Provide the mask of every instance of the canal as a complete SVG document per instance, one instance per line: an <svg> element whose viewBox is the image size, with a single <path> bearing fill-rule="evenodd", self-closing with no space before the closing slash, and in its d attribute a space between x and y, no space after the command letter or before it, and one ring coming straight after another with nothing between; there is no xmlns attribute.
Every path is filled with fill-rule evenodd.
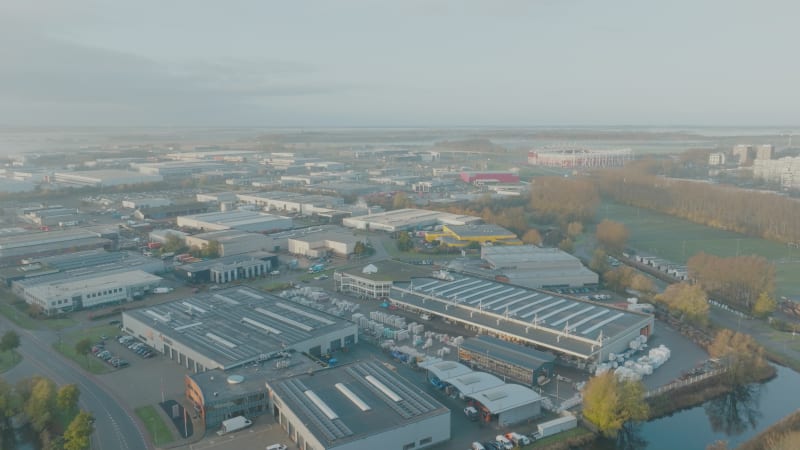
<svg viewBox="0 0 800 450"><path fill-rule="evenodd" d="M800 393L796 390L800 383L800 374L790 369L777 366L777 377L764 384L757 384L745 386L729 394L710 400L699 406L679 411L672 415L645 423L621 435L618 442L599 442L592 450L672 450L676 449L695 450L703 450L709 444L717 440L727 440L729 449L734 449L800 407Z"/></svg>

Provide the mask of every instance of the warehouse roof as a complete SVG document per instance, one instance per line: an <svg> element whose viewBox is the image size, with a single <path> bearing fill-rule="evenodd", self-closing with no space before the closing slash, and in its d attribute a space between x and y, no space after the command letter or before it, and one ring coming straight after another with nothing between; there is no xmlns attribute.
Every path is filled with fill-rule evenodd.
<svg viewBox="0 0 800 450"><path fill-rule="evenodd" d="M233 255L212 259L181 265L175 268L189 272L194 272L212 269L217 266L222 267L255 260L264 260L265 258L274 257L274 254L267 252L252 252L250 253L246 253Z"/></svg>
<svg viewBox="0 0 800 450"><path fill-rule="evenodd" d="M266 381L288 409L292 410L326 448L337 446L390 430L402 428L425 417L451 414L447 408L416 386L398 375L373 362L359 362L349 365L341 366L316 372L312 375L304 374L274 383Z"/></svg>
<svg viewBox="0 0 800 450"><path fill-rule="evenodd" d="M247 287L231 287L216 291L197 293L191 296L162 304L124 312L123 321L128 317L148 325L158 333L191 348L227 369L272 355L301 342L317 338L336 330L355 326L345 320L264 292Z"/></svg>
<svg viewBox="0 0 800 450"><path fill-rule="evenodd" d="M431 275L430 266L419 266L400 262L392 260L383 260L364 265L360 265L336 270L351 276L358 277L380 282L408 281L416 277L423 277ZM373 266L376 270L374 271L370 269L364 270L367 266Z"/></svg>
<svg viewBox="0 0 800 450"><path fill-rule="evenodd" d="M494 359L502 360L520 367L524 367L533 371L539 369L543 364L555 361L555 356L549 353L539 351L532 348L516 344L493 337L485 335L481 335L474 338L467 339L461 344L461 348L478 353L483 353Z"/></svg>
<svg viewBox="0 0 800 450"><path fill-rule="evenodd" d="M426 369L441 380L443 380L474 372L473 370L459 362L430 359L419 363L419 367Z"/></svg>
<svg viewBox="0 0 800 450"><path fill-rule="evenodd" d="M466 395L474 394L506 384L497 377L491 374L484 372L473 371L473 372L455 377L446 378L441 380L452 385L460 392Z"/></svg>
<svg viewBox="0 0 800 450"><path fill-rule="evenodd" d="M396 282L391 294L392 301L500 334L509 334L531 343L587 359L601 348L600 341L613 340L636 327L642 327L652 323L652 317L645 315L551 293L473 277L463 276L452 281L429 278L414 279L410 282Z"/></svg>
<svg viewBox="0 0 800 450"><path fill-rule="evenodd" d="M81 277L70 277L66 279L40 282L37 283L38 278L30 279L32 285L26 288L26 292L36 297L40 298L57 296L62 297L69 297L83 292L103 289L105 287L114 287L122 285L133 285L151 283L156 283L163 280L159 277L140 270L130 270L117 272L88 275Z"/></svg>
<svg viewBox="0 0 800 450"><path fill-rule="evenodd" d="M484 406L493 414L499 414L506 411L540 401L542 397L537 393L531 389L518 384L502 384L502 385L479 392L476 394L468 396L478 401Z"/></svg>
<svg viewBox="0 0 800 450"><path fill-rule="evenodd" d="M290 219L286 217L245 210L237 210L233 211L206 213L186 216L182 219L194 220L200 222L212 223L234 228L238 226L242 226L277 220Z"/></svg>
<svg viewBox="0 0 800 450"><path fill-rule="evenodd" d="M507 236L512 239L517 237L514 233L500 226L492 224L482 224L478 225L446 225L447 229L461 238L480 237L503 236Z"/></svg>

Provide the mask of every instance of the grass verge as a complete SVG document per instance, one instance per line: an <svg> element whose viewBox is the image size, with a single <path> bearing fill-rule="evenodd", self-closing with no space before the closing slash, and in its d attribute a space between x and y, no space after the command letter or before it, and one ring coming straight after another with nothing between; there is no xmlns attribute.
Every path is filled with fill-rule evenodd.
<svg viewBox="0 0 800 450"><path fill-rule="evenodd" d="M28 316L25 312L21 311L13 305L3 302L5 303L0 303L0 313L16 325L25 329L33 329L37 328L37 321Z"/></svg>
<svg viewBox="0 0 800 450"><path fill-rule="evenodd" d="M173 442L174 438L170 429L158 413L154 406L150 405L135 409L135 413L142 421L156 446L161 446Z"/></svg>
<svg viewBox="0 0 800 450"><path fill-rule="evenodd" d="M22 357L16 351L10 350L12 351L8 351L0 353L0 373L4 373L12 368L22 360Z"/></svg>
<svg viewBox="0 0 800 450"><path fill-rule="evenodd" d="M76 352L75 347L76 343L82 339L87 338L93 343L100 342L102 335L112 339L119 333L119 327L108 325L103 325L77 331L60 337L60 341L52 346L60 353L73 361L88 371L95 374L102 374L112 371L114 368L92 355L81 355Z"/></svg>

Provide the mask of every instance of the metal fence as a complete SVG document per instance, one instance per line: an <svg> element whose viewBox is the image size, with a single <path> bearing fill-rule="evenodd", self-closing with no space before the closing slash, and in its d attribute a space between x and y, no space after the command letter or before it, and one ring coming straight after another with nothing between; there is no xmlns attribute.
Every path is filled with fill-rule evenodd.
<svg viewBox="0 0 800 450"><path fill-rule="evenodd" d="M705 373L681 380L675 381L652 390L645 393L645 398L649 398L655 396L660 395L673 390L691 385L710 378L720 375L728 369L720 368Z"/></svg>

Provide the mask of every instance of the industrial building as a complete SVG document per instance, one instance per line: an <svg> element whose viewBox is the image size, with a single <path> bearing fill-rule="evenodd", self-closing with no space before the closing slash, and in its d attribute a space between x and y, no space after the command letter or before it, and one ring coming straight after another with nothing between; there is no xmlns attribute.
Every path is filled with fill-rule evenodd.
<svg viewBox="0 0 800 450"><path fill-rule="evenodd" d="M634 155L632 149L616 149L604 150L577 148L568 148L566 149L543 149L530 151L528 154L528 164L541 166L567 168L583 168L616 167L624 165L627 162L632 160Z"/></svg>
<svg viewBox="0 0 800 450"><path fill-rule="evenodd" d="M58 172L54 173L54 181L58 183L76 186L104 187L153 183L159 182L163 181L163 177L157 174L147 174L124 170L96 170L92 171Z"/></svg>
<svg viewBox="0 0 800 450"><path fill-rule="evenodd" d="M139 298L159 285L162 278L140 270L132 270L124 272L107 273L103 272L89 274L82 277L71 277L59 280L39 282L29 286L21 286L20 295L28 304L36 306L46 315L55 315L76 310L100 306L107 304L128 301Z"/></svg>
<svg viewBox="0 0 800 450"><path fill-rule="evenodd" d="M22 208L21 213L21 217L25 220L40 226L54 227L66 223L77 224L78 216L78 211L74 208L66 208L59 205L46 206L27 208Z"/></svg>
<svg viewBox="0 0 800 450"><path fill-rule="evenodd" d="M578 258L557 248L543 248L531 245L519 246L485 246L481 248L481 258L489 267L493 271L491 275L500 275L506 277L513 284L534 288L546 288L596 286L598 282L598 275L584 266Z"/></svg>
<svg viewBox="0 0 800 450"><path fill-rule="evenodd" d="M363 298L375 299L389 297L394 281L409 281L415 277L425 277L430 276L432 272L421 267L390 260L385 260L351 268L337 269L334 273L334 279L337 291L351 294Z"/></svg>
<svg viewBox="0 0 800 450"><path fill-rule="evenodd" d="M218 204L223 203L233 202L237 201L237 193L230 191L229 192L207 193L200 193L196 194L196 199L198 202L202 202Z"/></svg>
<svg viewBox="0 0 800 450"><path fill-rule="evenodd" d="M426 370L429 381L435 386L451 394L456 394L466 399L469 406L473 406L480 413L480 419L484 422L495 422L502 427L522 422L541 415L541 409L542 397L530 388L522 385L507 383L499 378L488 373L475 371L457 362L437 359L428 359L418 366Z"/></svg>
<svg viewBox="0 0 800 450"><path fill-rule="evenodd" d="M800 189L800 157L784 157L776 159L757 159L753 161L753 177L761 181L778 184L784 189L795 190Z"/></svg>
<svg viewBox="0 0 800 450"><path fill-rule="evenodd" d="M474 277L455 275L446 279L424 278L415 278L408 282L395 282L389 298L394 303L403 308L456 322L478 332L556 352L582 360L605 360L610 353L619 353L629 348L630 343L641 335L650 336L655 328L653 316L619 309L601 304Z"/></svg>
<svg viewBox="0 0 800 450"><path fill-rule="evenodd" d="M188 202L162 206L152 207L144 209L138 209L132 214L136 219L141 220L151 219L154 220L167 220L176 218L180 216L205 213L209 208L208 204L196 202Z"/></svg>
<svg viewBox="0 0 800 450"><path fill-rule="evenodd" d="M163 178L188 178L195 174L220 170L224 169L224 164L215 162L199 161L167 161L169 162L145 163L132 163L131 167L146 175L160 176Z"/></svg>
<svg viewBox="0 0 800 450"><path fill-rule="evenodd" d="M280 425L301 450L405 450L431 447L451 439L451 411L415 385L379 364L372 362L358 362L307 374L297 375L288 379L267 380L274 415Z"/></svg>
<svg viewBox="0 0 800 450"><path fill-rule="evenodd" d="M168 229L158 229L151 231L148 235L149 241L164 244L168 242L169 236L173 236L178 239L182 241L188 236L188 234L178 230Z"/></svg>
<svg viewBox="0 0 800 450"><path fill-rule="evenodd" d="M418 230L428 227L432 228L437 225L463 225L480 223L482 219L478 217L420 209L400 209L391 211L363 216L345 218L342 222L344 226L361 230L395 232L409 230Z"/></svg>
<svg viewBox="0 0 800 450"><path fill-rule="evenodd" d="M177 226L207 231L216 231L234 229L242 231L257 232L264 232L292 229L292 219L288 217L274 215L245 210L235 210L224 212L215 212L186 216L181 216L177 218Z"/></svg>
<svg viewBox="0 0 800 450"><path fill-rule="evenodd" d="M301 194L292 192L274 191L261 193L243 194L236 195L240 202L255 205L265 210L290 213L295 213L307 216L315 215L320 210L325 210L336 209L336 207L344 203L343 199L339 197L316 195Z"/></svg>
<svg viewBox="0 0 800 450"><path fill-rule="evenodd" d="M311 258L317 258L332 255L340 257L346 257L353 253L355 246L360 240L358 237L354 236L352 231L336 226L321 227L302 230L301 235L296 235L288 239L288 250L291 254L302 255Z"/></svg>
<svg viewBox="0 0 800 450"><path fill-rule="evenodd" d="M266 386L266 380L274 380L291 377L301 374L322 370L316 362L296 352L287 351L268 361L262 361L256 368L244 367L225 371L214 369L185 375L185 395L198 413L207 430L217 427L225 420L242 415L251 419L270 412L270 403L269 392Z"/></svg>
<svg viewBox="0 0 800 450"><path fill-rule="evenodd" d="M355 344L358 340L357 326L351 322L270 294L246 287L233 287L216 291L197 293L185 298L162 304L124 312L122 318L124 331L140 339L170 359L194 372L217 368L226 370L269 359L289 349L308 353L317 357Z"/></svg>
<svg viewBox="0 0 800 450"><path fill-rule="evenodd" d="M518 174L511 172L462 172L460 175L461 180L466 183L518 183L520 179Z"/></svg>
<svg viewBox="0 0 800 450"><path fill-rule="evenodd" d="M0 266L16 265L26 258L48 256L88 249L109 248L113 246L113 238L118 237L112 233L106 233L100 230L85 228L73 228L46 232L30 232L9 236L0 236Z"/></svg>
<svg viewBox="0 0 800 450"><path fill-rule="evenodd" d="M122 208L135 209L144 209L171 205L173 202L170 198L150 197L140 197L138 198L134 198L123 200L121 204Z"/></svg>
<svg viewBox="0 0 800 450"><path fill-rule="evenodd" d="M425 232L425 240L430 242L437 241L443 246L448 247L464 247L474 244L482 245L487 244L510 245L522 245L522 241L518 239L516 234L500 226L492 224L472 224L468 225L443 225L441 231Z"/></svg>
<svg viewBox="0 0 800 450"><path fill-rule="evenodd" d="M277 256L273 254L264 252L252 252L254 253L237 254L199 262L181 265L174 268L176 274L193 283L208 283L223 284L238 280L245 280L264 276L277 266Z"/></svg>
<svg viewBox="0 0 800 450"><path fill-rule="evenodd" d="M268 251L276 251L272 238L259 233L254 233L233 229L229 230L215 231L185 237L185 242L187 246L192 247L202 248L208 245L214 240L218 243L219 256L223 257L263 250Z"/></svg>
<svg viewBox="0 0 800 450"><path fill-rule="evenodd" d="M473 368L491 373L506 380L508 380L528 386L536 386L553 376L555 356L553 354L539 351L527 346L517 344L490 336L482 335L466 339L458 348L458 358L460 362Z"/></svg>

